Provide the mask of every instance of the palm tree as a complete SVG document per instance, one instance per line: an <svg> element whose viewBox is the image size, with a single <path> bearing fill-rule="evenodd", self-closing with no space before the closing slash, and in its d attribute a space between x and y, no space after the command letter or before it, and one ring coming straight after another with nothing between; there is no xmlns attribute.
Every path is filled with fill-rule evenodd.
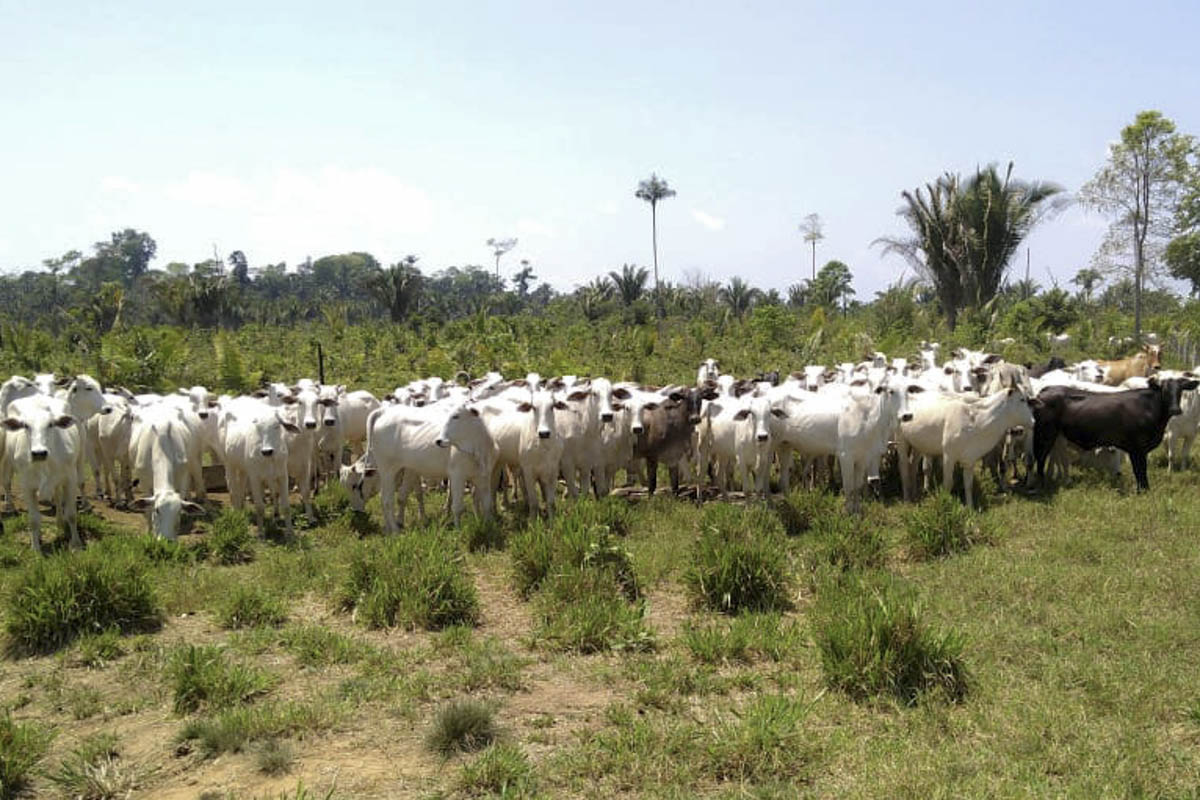
<svg viewBox="0 0 1200 800"><path fill-rule="evenodd" d="M791 284L788 288L788 305L794 308L798 308L802 307L808 302L809 296L808 282L802 281L797 283Z"/></svg>
<svg viewBox="0 0 1200 800"><path fill-rule="evenodd" d="M495 274L498 280L500 276L500 270L499 266L500 258L515 247L518 242L518 238L489 238L485 244L490 248L495 259Z"/></svg>
<svg viewBox="0 0 1200 800"><path fill-rule="evenodd" d="M653 172L650 178L640 181L634 196L649 203L652 211L652 245L656 299L658 297L661 287L658 268L657 247L656 207L658 202L676 195L676 191L669 188L667 180L659 177ZM657 303L660 316L662 311L660 299Z"/></svg>
<svg viewBox="0 0 1200 800"><path fill-rule="evenodd" d="M649 275L647 269L624 263L621 272L610 271L609 276L624 305L629 307L640 298L645 291L645 285Z"/></svg>
<svg viewBox="0 0 1200 800"><path fill-rule="evenodd" d="M536 280L536 276L533 271L529 261L525 258L520 261L522 269L513 275L514 284L517 290L518 297L524 298L528 293L530 283Z"/></svg>
<svg viewBox="0 0 1200 800"><path fill-rule="evenodd" d="M818 214L813 213L806 216L804 221L799 225L799 229L804 235L804 241L812 244L812 279L815 280L817 275L815 263L815 250L817 243L824 238L822 223Z"/></svg>
<svg viewBox="0 0 1200 800"><path fill-rule="evenodd" d="M387 308L392 322L402 322L416 307L422 286L423 277L416 265L418 257L410 254L397 263L384 270L380 270L374 277L371 286L375 294Z"/></svg>
<svg viewBox="0 0 1200 800"><path fill-rule="evenodd" d="M1081 268L1071 280L1071 283L1080 287L1080 292L1086 304L1090 304L1092 300L1092 295L1095 287L1101 283L1103 276L1099 271L1093 268Z"/></svg>
<svg viewBox="0 0 1200 800"><path fill-rule="evenodd" d="M761 291L750 286L740 277L733 277L726 286L720 289L719 294L721 302L726 305L733 316L740 320L759 298Z"/></svg>
<svg viewBox="0 0 1200 800"><path fill-rule="evenodd" d="M844 315L849 297L855 294L852 284L852 275L848 267L842 262L833 259L825 265L811 283L809 289L811 299L818 304L833 308L841 307Z"/></svg>
<svg viewBox="0 0 1200 800"><path fill-rule="evenodd" d="M897 213L911 230L907 237L881 237L873 243L883 245L883 254L898 253L933 285L950 327L954 329L960 312L966 308L982 306L995 297L1002 285L1010 260L1030 231L1050 213L1062 206L1053 199L1061 193L1063 188L1051 183L1012 180L1012 162L1002 177L994 164L980 169L965 181L949 173L913 192L901 192L904 203Z"/></svg>

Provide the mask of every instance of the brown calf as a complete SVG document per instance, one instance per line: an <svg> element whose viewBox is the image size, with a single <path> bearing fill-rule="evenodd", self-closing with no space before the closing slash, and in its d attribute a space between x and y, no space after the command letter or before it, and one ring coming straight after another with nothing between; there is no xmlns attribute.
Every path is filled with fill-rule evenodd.
<svg viewBox="0 0 1200 800"><path fill-rule="evenodd" d="M1123 359L1112 361L1099 361L1098 365L1103 371L1103 384L1111 386L1118 386L1131 377L1146 377L1161 368L1161 348L1157 345L1145 345L1142 350L1133 356Z"/></svg>

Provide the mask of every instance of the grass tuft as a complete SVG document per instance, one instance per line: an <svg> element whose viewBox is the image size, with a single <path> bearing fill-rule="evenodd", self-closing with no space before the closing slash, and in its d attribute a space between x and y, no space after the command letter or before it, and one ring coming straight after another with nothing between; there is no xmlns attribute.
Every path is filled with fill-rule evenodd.
<svg viewBox="0 0 1200 800"><path fill-rule="evenodd" d="M48 750L53 734L35 723L15 723L7 712L0 720L0 800L6 800L17 797L27 786L31 775Z"/></svg>
<svg viewBox="0 0 1200 800"><path fill-rule="evenodd" d="M255 754L256 760L256 766L259 772L272 776L278 776L290 772L295 762L295 756L293 748L288 742L273 738L269 738L258 747Z"/></svg>
<svg viewBox="0 0 1200 800"><path fill-rule="evenodd" d="M267 692L275 683L275 677L252 666L229 662L222 648L209 645L187 645L177 648L168 659L166 671L173 690L173 708L178 715L203 710L222 710L253 699Z"/></svg>
<svg viewBox="0 0 1200 800"><path fill-rule="evenodd" d="M55 651L82 635L115 629L124 633L153 629L161 624L162 611L144 562L130 554L129 549L106 548L99 544L81 553L61 553L37 561L20 575L6 602L6 628L11 649L23 654Z"/></svg>
<svg viewBox="0 0 1200 800"><path fill-rule="evenodd" d="M221 510L213 519L206 541L212 559L218 564L227 565L243 564L253 560L255 556L255 537L251 531L249 514L245 511L230 507Z"/></svg>
<svg viewBox="0 0 1200 800"><path fill-rule="evenodd" d="M438 630L448 626L476 623L480 613L477 592L465 569L463 556L455 533L439 527L411 530L402 537L360 543L352 556L347 577L340 588L337 599L344 609L354 609L356 616L373 629L402 625Z"/></svg>
<svg viewBox="0 0 1200 800"><path fill-rule="evenodd" d="M694 546L690 563L684 575L684 581L697 606L730 614L785 610L791 607L791 581L781 524L770 511L760 508L744 508L723 504L715 504L705 509L702 516L700 537Z"/></svg>
<svg viewBox="0 0 1200 800"><path fill-rule="evenodd" d="M968 689L968 672L962 657L963 639L953 631L936 631L923 622L921 608L912 592L888 575L846 576L840 582L829 581L820 594L814 612L814 637L820 653L826 684L860 701L881 696L891 696L908 705L916 704L926 692L939 692L951 701L962 700Z"/></svg>
<svg viewBox="0 0 1200 800"><path fill-rule="evenodd" d="M787 536L796 536L806 533L817 525L818 521L841 512L841 503L838 497L828 492L818 490L794 489L785 496L776 497L771 502L771 508L778 518Z"/></svg>
<svg viewBox="0 0 1200 800"><path fill-rule="evenodd" d="M804 635L800 626L776 613L763 614L748 614L707 624L686 623L681 634L682 641L697 661L708 664L753 663L757 658L779 662L795 657L804 645Z"/></svg>
<svg viewBox="0 0 1200 800"><path fill-rule="evenodd" d="M252 627L277 627L286 620L287 614L284 602L258 584L244 584L238 583L219 600L216 616L218 624L227 629L238 629Z"/></svg>
<svg viewBox="0 0 1200 800"><path fill-rule="evenodd" d="M979 514L968 509L951 494L943 490L939 490L915 507L907 510L904 516L904 524L910 551L916 558L923 559L937 558L968 550L975 544L989 542L995 539L990 529Z"/></svg>
<svg viewBox="0 0 1200 800"><path fill-rule="evenodd" d="M519 747L513 744L502 743L489 746L473 761L465 765L458 780L458 789L469 796L495 796L514 799L536 796L536 784L532 765Z"/></svg>
<svg viewBox="0 0 1200 800"><path fill-rule="evenodd" d="M239 753L255 742L330 729L339 719L339 707L326 702L307 703L286 702L229 708L211 717L194 718L185 724L175 739L182 744L195 742L204 757L214 757L224 753Z"/></svg>
<svg viewBox="0 0 1200 800"><path fill-rule="evenodd" d="M61 789L64 794L77 800L116 800L128 797L137 786L137 771L121 760L116 736L110 733L100 733L84 739L61 763L58 769L48 775L49 779Z"/></svg>
<svg viewBox="0 0 1200 800"><path fill-rule="evenodd" d="M485 519L472 514L464 516L462 527L463 539L469 552L477 552L503 549L507 541L507 531L499 520L494 517Z"/></svg>
<svg viewBox="0 0 1200 800"><path fill-rule="evenodd" d="M866 519L854 518L837 508L834 513L820 517L813 525L815 560L817 565L827 565L841 571L870 569L884 566L888 555L888 542L879 528Z"/></svg>
<svg viewBox="0 0 1200 800"><path fill-rule="evenodd" d="M484 703L473 699L463 699L450 702L438 710L426 739L426 745L431 751L446 756L461 752L469 752L482 749L496 741L499 735L492 709Z"/></svg>
<svg viewBox="0 0 1200 800"><path fill-rule="evenodd" d="M102 669L112 662L125 655L126 651L121 639L120 631L115 628L110 628L100 633L81 636L77 642L77 655L75 661L80 665L95 669Z"/></svg>
<svg viewBox="0 0 1200 800"><path fill-rule="evenodd" d="M725 721L713 728L707 750L707 769L716 780L743 783L755 783L771 780L804 778L811 766L811 756L814 751L811 732L803 726L812 706L796 698L783 695L769 695L757 699L737 718Z"/></svg>

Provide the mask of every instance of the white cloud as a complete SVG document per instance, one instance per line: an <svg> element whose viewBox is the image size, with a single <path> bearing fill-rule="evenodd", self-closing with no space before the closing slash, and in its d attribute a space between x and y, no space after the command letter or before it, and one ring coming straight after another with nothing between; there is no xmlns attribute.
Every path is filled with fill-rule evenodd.
<svg viewBox="0 0 1200 800"><path fill-rule="evenodd" d="M115 192L134 193L138 192L140 187L135 183L124 176L113 175L105 176L101 181L101 189L107 192Z"/></svg>
<svg viewBox="0 0 1200 800"><path fill-rule="evenodd" d="M617 204L614 202L608 202L597 206L596 211L601 214L607 216L612 216L617 214L619 210Z"/></svg>
<svg viewBox="0 0 1200 800"><path fill-rule="evenodd" d="M712 231L719 231L724 229L726 222L724 219L711 215L699 209L692 209L691 213L694 219L702 225Z"/></svg>
<svg viewBox="0 0 1200 800"><path fill-rule="evenodd" d="M536 219L528 218L522 218L517 223L516 229L519 235L553 238L556 232L552 226Z"/></svg>

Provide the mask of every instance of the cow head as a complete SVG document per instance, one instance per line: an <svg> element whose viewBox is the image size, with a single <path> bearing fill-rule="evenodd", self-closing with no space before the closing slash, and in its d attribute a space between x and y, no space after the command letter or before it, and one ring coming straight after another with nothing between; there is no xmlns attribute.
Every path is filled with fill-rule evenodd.
<svg viewBox="0 0 1200 800"><path fill-rule="evenodd" d="M179 530L181 517L185 514L196 515L205 513L203 506L183 499L175 490L167 488L156 491L152 497L136 498L129 507L136 511L144 511L148 514L150 529L157 537L172 540L176 540Z"/></svg>
<svg viewBox="0 0 1200 800"><path fill-rule="evenodd" d="M24 401L18 400L10 405L9 414L0 424L3 429L10 432L26 431L29 457L33 462L47 461L58 431L68 429L76 424L75 418L65 412L65 406L59 401L53 401L49 404L36 400Z"/></svg>
<svg viewBox="0 0 1200 800"><path fill-rule="evenodd" d="M480 429L480 412L475 406L465 403L448 416L439 435L434 442L438 447L445 448L464 443L467 437Z"/></svg>
<svg viewBox="0 0 1200 800"><path fill-rule="evenodd" d="M533 422L538 438L543 440L552 438L555 431L555 423L554 414L555 410L565 410L567 407L565 403L555 400L551 392L543 389L531 392L530 401L518 402L517 410L522 413L529 413L533 415Z"/></svg>
<svg viewBox="0 0 1200 800"><path fill-rule="evenodd" d="M1200 381L1187 378L1175 378L1161 379L1156 375L1151 375L1148 380L1149 387L1158 390L1167 409L1168 417L1181 414L1181 397L1183 391L1193 391L1200 387Z"/></svg>
<svg viewBox="0 0 1200 800"><path fill-rule="evenodd" d="M339 481L349 494L351 509L360 512L365 511L366 502L378 492L379 486L377 469L362 457L352 464L339 467Z"/></svg>
<svg viewBox="0 0 1200 800"><path fill-rule="evenodd" d="M609 380L605 378L596 378L591 381L591 390L596 398L599 417L601 422L606 424L614 422L614 414L615 410L613 402L614 396L614 390Z"/></svg>

